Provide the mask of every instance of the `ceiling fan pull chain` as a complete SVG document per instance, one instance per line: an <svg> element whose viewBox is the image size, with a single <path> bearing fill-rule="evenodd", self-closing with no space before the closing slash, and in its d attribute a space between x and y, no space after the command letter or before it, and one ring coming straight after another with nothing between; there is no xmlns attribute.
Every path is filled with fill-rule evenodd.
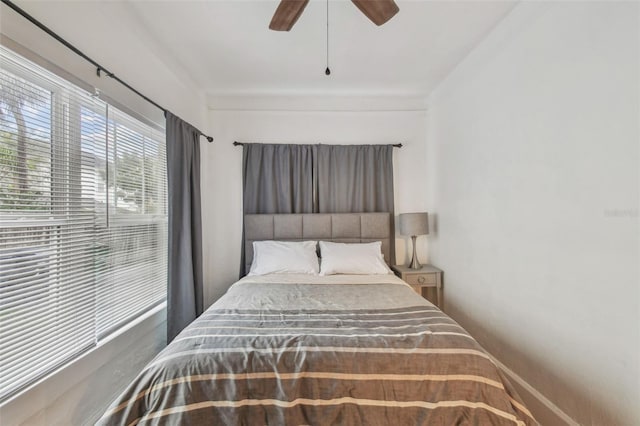
<svg viewBox="0 0 640 426"><path fill-rule="evenodd" d="M325 73L328 77L331 73L331 71L329 67L329 0L326 0L326 62L327 66L325 72Z"/></svg>

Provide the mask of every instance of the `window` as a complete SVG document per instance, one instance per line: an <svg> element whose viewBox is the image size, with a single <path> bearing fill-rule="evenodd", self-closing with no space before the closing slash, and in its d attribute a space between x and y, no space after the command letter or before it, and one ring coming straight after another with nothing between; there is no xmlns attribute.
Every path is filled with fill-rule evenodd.
<svg viewBox="0 0 640 426"><path fill-rule="evenodd" d="M137 313L141 306L153 306L166 298L167 276L167 199L166 160L164 133L154 130L109 105L107 128L108 161L101 171L105 191L101 194L107 201L107 209L110 227L99 235L100 256L104 261L105 270L100 273L97 295L97 330L99 335L107 334Z"/></svg>
<svg viewBox="0 0 640 426"><path fill-rule="evenodd" d="M167 232L166 160L163 130L136 119L0 46L0 270L0 401L96 345L113 331L162 302L166 298Z"/></svg>

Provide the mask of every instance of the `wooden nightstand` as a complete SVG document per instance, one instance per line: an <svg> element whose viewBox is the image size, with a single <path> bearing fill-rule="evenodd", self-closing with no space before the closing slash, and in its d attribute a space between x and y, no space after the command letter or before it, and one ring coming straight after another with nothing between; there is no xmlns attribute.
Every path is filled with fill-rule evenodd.
<svg viewBox="0 0 640 426"><path fill-rule="evenodd" d="M396 275L409 284L416 292L422 296L422 288L435 287L437 296L437 306L442 309L442 275L443 271L438 268L431 265L425 265L420 269L412 269L404 265L395 265L392 268Z"/></svg>

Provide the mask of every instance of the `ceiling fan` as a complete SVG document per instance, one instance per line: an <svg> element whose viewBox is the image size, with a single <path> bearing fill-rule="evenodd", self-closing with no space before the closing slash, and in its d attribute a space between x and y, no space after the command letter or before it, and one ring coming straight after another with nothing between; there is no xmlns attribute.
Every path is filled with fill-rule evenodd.
<svg viewBox="0 0 640 426"><path fill-rule="evenodd" d="M290 31L308 4L309 0L281 0L272 18L269 28L276 31ZM399 10L399 8L394 0L351 0L373 23L379 26L385 23L393 17Z"/></svg>

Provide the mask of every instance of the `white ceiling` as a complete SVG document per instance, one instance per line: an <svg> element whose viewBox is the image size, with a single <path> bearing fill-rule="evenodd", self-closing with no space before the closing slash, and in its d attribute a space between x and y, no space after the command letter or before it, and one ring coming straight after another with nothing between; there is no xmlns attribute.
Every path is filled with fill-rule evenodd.
<svg viewBox="0 0 640 426"><path fill-rule="evenodd" d="M104 26L100 21L109 8L118 8L118 15L131 14L126 19L110 24L117 36L111 37L111 48L126 52L127 33L145 41L156 56L176 73L208 95L288 95L293 94L426 96L466 56L515 5L512 1L419 1L396 0L401 11L385 25L376 28L349 0L331 0L329 4L330 67L333 73L328 77L324 75L326 56L326 0L312 0L291 32L273 32L267 27L279 0L245 1L238 0L178 1L153 1L131 0L125 2L62 2L56 11L83 17L97 27ZM66 22L64 27L59 14L52 14L52 1L44 8L28 1L21 1L27 11L34 7L40 20L65 36L73 43L91 50ZM106 55L87 49L88 55L100 58Z"/></svg>

